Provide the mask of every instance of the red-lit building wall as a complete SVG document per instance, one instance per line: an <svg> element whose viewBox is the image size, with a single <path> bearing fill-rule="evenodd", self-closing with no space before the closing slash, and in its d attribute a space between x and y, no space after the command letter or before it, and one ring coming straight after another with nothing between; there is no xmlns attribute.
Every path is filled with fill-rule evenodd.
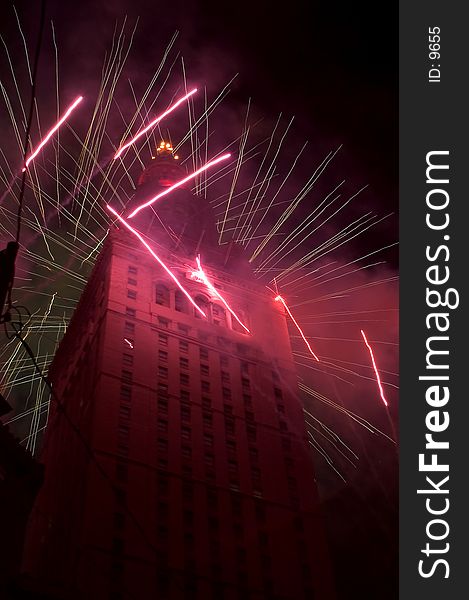
<svg viewBox="0 0 469 600"><path fill-rule="evenodd" d="M250 330L248 335L201 283L190 277L193 259L159 249L194 299L204 297L208 319L201 319L154 260L125 233L113 232L107 241L52 366L50 376L65 411L52 404L43 455L46 468L46 480L32 520L25 566L46 588L65 598L279 598L334 598L312 464L297 387L284 310L268 290L250 279L207 266L206 275Z"/></svg>

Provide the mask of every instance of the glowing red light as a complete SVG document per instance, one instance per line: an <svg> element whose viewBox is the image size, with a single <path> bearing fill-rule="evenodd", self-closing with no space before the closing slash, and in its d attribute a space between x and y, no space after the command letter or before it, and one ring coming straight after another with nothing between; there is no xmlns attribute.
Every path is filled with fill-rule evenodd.
<svg viewBox="0 0 469 600"><path fill-rule="evenodd" d="M195 88L181 98L167 109L166 111L156 118L146 127L138 133L127 143L120 147L118 151L114 157L115 160L121 155L123 151L131 145L138 139L143 135L150 129L173 111L182 103L192 95L197 92L197 89Z"/></svg>
<svg viewBox="0 0 469 600"><path fill-rule="evenodd" d="M372 348L369 344L365 334L363 330L360 330L363 338L368 349L370 354L377 381L379 387L380 393L381 398L386 406L388 406L388 403L384 395L383 387L382 386L380 377L375 360Z"/></svg>
<svg viewBox="0 0 469 600"><path fill-rule="evenodd" d="M156 254L149 245L143 238L138 231L137 231L126 222L111 206L107 205L107 209L130 231L136 236L149 252L153 257L163 268L174 281L179 288L186 296L196 309L205 317L207 316L205 314L202 310L195 302L190 295L180 283L173 273L166 265Z"/></svg>
<svg viewBox="0 0 469 600"><path fill-rule="evenodd" d="M319 363L319 359L312 349L301 328L293 316L290 310L282 296L278 295L275 299L275 301L281 301L286 310L288 314L297 328L309 351Z"/></svg>
<svg viewBox="0 0 469 600"><path fill-rule="evenodd" d="M39 145L33 153L29 156L25 162L25 167L21 170L24 172L30 163L38 154L42 148L49 140L52 136L59 128L64 122L79 103L83 100L83 96L79 96L72 104L61 118L56 124L48 133L43 139Z"/></svg>
<svg viewBox="0 0 469 600"><path fill-rule="evenodd" d="M203 270L201 264L199 255L196 259L198 270L197 272L193 272L192 275L194 278L198 279L203 282L206 286L224 305L231 314L237 321L246 331L248 334L250 331L241 321L236 314L231 308L215 287L211 284Z"/></svg>
<svg viewBox="0 0 469 600"><path fill-rule="evenodd" d="M216 159L207 163L202 167L185 178L170 187L166 189L150 200L135 209L129 216L130 219L135 216L140 211L148 206L152 205L155 201L168 194L175 189L179 187L207 169L224 160L225 160L231 156L231 154L227 153Z"/></svg>

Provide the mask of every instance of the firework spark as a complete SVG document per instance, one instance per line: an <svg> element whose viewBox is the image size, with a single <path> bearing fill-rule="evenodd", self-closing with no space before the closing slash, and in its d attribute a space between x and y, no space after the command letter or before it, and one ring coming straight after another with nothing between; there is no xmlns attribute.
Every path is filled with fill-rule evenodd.
<svg viewBox="0 0 469 600"><path fill-rule="evenodd" d="M277 295L275 298L275 301L280 301L283 305L291 319L297 328L309 351L315 359L319 362L319 359L312 349L302 330L300 326L296 320L293 316L287 304L281 295Z"/></svg>
<svg viewBox="0 0 469 600"><path fill-rule="evenodd" d="M139 232L127 223L125 219L120 216L111 206L107 205L107 209L131 232L135 235L153 257L174 281L179 288L186 296L195 308L205 317L207 316L200 307L195 302L187 291L181 284L177 278L169 268L157 255L149 245L143 238Z"/></svg>
<svg viewBox="0 0 469 600"><path fill-rule="evenodd" d="M224 305L230 313L236 320L245 330L246 332L250 334L250 330L245 326L227 302L214 286L210 282L207 277L201 265L200 256L197 256L196 259L198 270L199 271L193 272L193 276L201 279L206 286Z"/></svg>
<svg viewBox="0 0 469 600"><path fill-rule="evenodd" d="M76 98L76 99L61 118L48 133L40 143L34 152L26 159L25 164L22 170L24 172L28 167L32 160L38 155L40 151L54 134L66 120L73 111L84 98L80 96Z"/></svg>
<svg viewBox="0 0 469 600"><path fill-rule="evenodd" d="M177 108L177 107L191 96L197 92L197 88L194 88L171 106L163 113L156 118L146 127L138 133L128 142L119 148L118 152L115 154L114 159L117 159L123 152L126 149L132 145L138 139L157 124L163 119Z"/></svg>
<svg viewBox="0 0 469 600"><path fill-rule="evenodd" d="M365 332L362 330L360 330L363 338L367 347L369 351L373 366L375 372L376 378L380 392L381 399L387 408L388 403L385 397L382 385L381 380L375 360L373 351L367 339Z"/></svg>
<svg viewBox="0 0 469 600"><path fill-rule="evenodd" d="M184 184L205 171L209 168L229 158L232 154L227 153L211 161L196 171L192 173L180 181L172 185L150 200L136 208L129 216L129 218L133 218L139 212L143 209L151 205L156 201L162 197L167 195Z"/></svg>

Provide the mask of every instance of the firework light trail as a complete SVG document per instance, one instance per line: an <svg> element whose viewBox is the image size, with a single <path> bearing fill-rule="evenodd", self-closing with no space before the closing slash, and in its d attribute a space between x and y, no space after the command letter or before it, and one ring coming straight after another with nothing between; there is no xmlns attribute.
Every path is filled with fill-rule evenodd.
<svg viewBox="0 0 469 600"><path fill-rule="evenodd" d="M145 247L151 255L160 265L166 272L190 301L195 308L205 317L207 316L200 307L195 302L187 291L181 284L177 278L169 268L158 256L144 239L139 232L127 223L125 219L120 216L111 206L107 205L107 209L135 236L136 236Z"/></svg>
<svg viewBox="0 0 469 600"><path fill-rule="evenodd" d="M208 198L216 216L220 246L235 241L245 249L259 284L282 281L282 294L294 294L302 311L297 317L304 327L328 322L334 301L364 293L369 287L393 285L395 277L375 277L357 281L352 270L344 267L367 257L363 251L357 260L338 261L336 251L379 223L381 216L360 209L358 196L365 194L365 187L356 188L332 172L339 153L337 146L324 152L305 152L306 142L290 142L292 119L279 117L266 125L265 120L249 116L255 111L249 106L236 133L224 139L225 120L221 104L229 94L234 77L230 74L220 92L205 93L200 105L193 89L182 100L187 99L188 113L174 124L174 149L181 157L180 164L193 165L195 172L184 181L196 177L205 162L204 178L193 183L192 194ZM32 161L28 168L27 197L23 218L25 237L16 271L15 303L27 305L32 314L23 328L43 370L47 371L109 230L109 211L151 251L152 246L119 215L130 209L141 171L148 165L157 145L156 138L168 139L157 123L145 126L164 92L175 102L181 86L181 75L175 71L179 55L172 56L173 36L156 71L141 87L122 76L136 28L124 24L116 26L111 48L105 58L91 117L69 120L40 161ZM33 450L47 418L48 393L20 345L12 339L0 351L0 372L3 396L11 399L16 411L12 417L15 427L22 422L20 437ZM0 234L2 242L14 232L19 185L15 178L18 149L22 147L23 98L12 67L11 81L0 81L4 112L10 120L10 142L0 150L0 182L8 191L0 205ZM328 401L310 382L321 369L314 369L315 362L309 360L308 369L312 374L299 386L307 402L314 400L371 434L378 435L371 423L334 401ZM308 420L315 429L310 444L322 449L333 465L332 452L327 454L323 436L327 436L335 454L355 459L344 446L348 440L328 427L317 413ZM132 130L144 127L126 162L113 160L116 118L124 132L121 140L130 139ZM358 369L350 368L330 351L327 362L336 365L339 374L357 381ZM221 156L228 152L237 153L237 161L227 161L220 170L208 171L208 156ZM293 353L296 366L304 365L306 356L315 355L303 334L310 354ZM58 116L59 59L57 55L55 78L55 99ZM335 333L335 340L343 346L354 336ZM355 208L349 223L342 215L355 202ZM350 309L347 314L362 318L359 310ZM345 285L337 286L332 279L340 276ZM35 128L40 133L39 113L37 109ZM329 310L317 311L317 303L327 306ZM129 98L133 100L133 114L129 114ZM316 287L325 284L319 295Z"/></svg>
<svg viewBox="0 0 469 600"><path fill-rule="evenodd" d="M138 133L128 142L122 146L120 148L116 154L115 153L114 159L117 159L123 152L148 131L163 120L164 118L172 112L181 104L191 96L197 92L197 88L194 88L171 106L166 111L156 118L146 127Z"/></svg>
<svg viewBox="0 0 469 600"><path fill-rule="evenodd" d="M173 191L173 190L178 188L205 171L211 167L223 161L228 159L232 155L229 153L227 153L211 161L196 171L166 189L150 200L141 205L134 210L129 216L129 218L133 218L137 214L143 209L151 205L159 199L167 195Z"/></svg>
<svg viewBox="0 0 469 600"><path fill-rule="evenodd" d="M200 259L200 256L196 256L196 260L198 271L193 272L192 275L197 278L200 278L208 289L221 301L230 313L236 320L244 329L247 333L251 333L249 329L244 325L237 315L229 305L225 299L211 283L203 270Z"/></svg>
<svg viewBox="0 0 469 600"><path fill-rule="evenodd" d="M363 338L367 347L369 351L375 373L378 386L380 391L380 395L382 400L386 407L389 405L385 397L382 385L381 380L375 360L373 351L367 339L365 332L362 330L360 330Z"/></svg>
<svg viewBox="0 0 469 600"><path fill-rule="evenodd" d="M283 305L288 314L298 330L309 351L316 360L319 363L319 359L312 349L302 330L302 329L292 314L284 299L281 295L275 296L275 301L280 301Z"/></svg>
<svg viewBox="0 0 469 600"><path fill-rule="evenodd" d="M70 106L62 117L48 133L40 143L34 152L26 159L25 164L22 170L24 172L28 167L30 163L39 153L42 148L46 145L49 140L67 119L73 111L84 98L80 95Z"/></svg>

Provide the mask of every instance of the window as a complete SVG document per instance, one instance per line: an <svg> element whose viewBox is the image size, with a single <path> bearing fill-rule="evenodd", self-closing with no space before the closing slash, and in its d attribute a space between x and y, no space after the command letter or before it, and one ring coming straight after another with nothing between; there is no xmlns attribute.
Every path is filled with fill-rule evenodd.
<svg viewBox="0 0 469 600"><path fill-rule="evenodd" d="M247 421L254 421L255 419L254 413L250 411L246 410L245 415Z"/></svg>
<svg viewBox="0 0 469 600"><path fill-rule="evenodd" d="M278 412L282 414L285 414L285 406L282 404L278 404L277 407Z"/></svg>
<svg viewBox="0 0 469 600"><path fill-rule="evenodd" d="M190 329L189 327L181 323L178 323L178 330L185 335L189 335Z"/></svg>
<svg viewBox="0 0 469 600"><path fill-rule="evenodd" d="M126 382L127 383L132 383L132 372L127 370L122 370L121 375L122 381Z"/></svg>
<svg viewBox="0 0 469 600"><path fill-rule="evenodd" d="M136 286L137 284L137 280L133 278L128 278L128 285L132 285Z"/></svg>
<svg viewBox="0 0 469 600"><path fill-rule="evenodd" d="M250 460L253 462L257 462L258 460L258 451L256 448L251 447L249 448L249 452Z"/></svg>
<svg viewBox="0 0 469 600"><path fill-rule="evenodd" d="M216 325L225 326L226 328L226 312L224 308L216 304L212 304L212 311L213 323Z"/></svg>
<svg viewBox="0 0 469 600"><path fill-rule="evenodd" d="M200 347L200 359L203 360L208 360L209 356L208 349L203 347Z"/></svg>
<svg viewBox="0 0 469 600"><path fill-rule="evenodd" d="M210 391L210 382L208 381L202 380L201 382L201 386L202 392L207 393L211 392Z"/></svg>
<svg viewBox="0 0 469 600"><path fill-rule="evenodd" d="M282 390L280 388L276 387L274 387L274 392L276 399L277 399L281 400L283 397Z"/></svg>
<svg viewBox="0 0 469 600"><path fill-rule="evenodd" d="M250 386L250 381L248 378L242 377L241 381L243 389L245 389L249 390Z"/></svg>
<svg viewBox="0 0 469 600"><path fill-rule="evenodd" d="M202 397L202 407L207 410L211 408L211 399L206 397Z"/></svg>
<svg viewBox="0 0 469 600"><path fill-rule="evenodd" d="M163 350L159 350L158 355L160 362L167 362L168 358L168 352Z"/></svg>
<svg viewBox="0 0 469 600"><path fill-rule="evenodd" d="M247 425L246 429L247 431L247 437L249 442L256 442L256 427L252 425Z"/></svg>
<svg viewBox="0 0 469 600"><path fill-rule="evenodd" d="M280 430L283 431L288 431L288 427L286 422L284 421L280 421L279 426L280 424Z"/></svg>
<svg viewBox="0 0 469 600"><path fill-rule="evenodd" d="M180 395L181 403L184 402L186 403L190 401L190 393L188 390L182 389L180 391Z"/></svg>
<svg viewBox="0 0 469 600"><path fill-rule="evenodd" d="M191 439L191 428L187 426L183 426L181 429L181 436L183 440L187 440L186 441Z"/></svg>
<svg viewBox="0 0 469 600"><path fill-rule="evenodd" d="M231 398L231 389L226 387L223 387L222 390L223 399L226 400L230 400Z"/></svg>
<svg viewBox="0 0 469 600"><path fill-rule="evenodd" d="M204 446L208 448L213 448L213 435L209 433L204 433L203 440L204 438Z"/></svg>
<svg viewBox="0 0 469 600"><path fill-rule="evenodd" d="M245 334L247 333L243 326L236 320L238 319L233 319L232 322L232 326L233 330L239 333ZM237 315L241 322L242 323L247 327L249 327L246 317L243 311L235 307L235 311ZM238 346L242 346L239 343Z"/></svg>
<svg viewBox="0 0 469 600"><path fill-rule="evenodd" d="M137 296L137 292L134 290L128 289L127 292L127 296L130 300L131 299L135 300Z"/></svg>
<svg viewBox="0 0 469 600"><path fill-rule="evenodd" d="M186 373L180 373L180 384L182 385L189 386L189 375Z"/></svg>
<svg viewBox="0 0 469 600"><path fill-rule="evenodd" d="M209 309L210 305L208 299L201 295L197 295L194 300L198 307L208 316L209 316ZM194 313L197 319L198 318L202 318L202 316L199 311L194 306Z"/></svg>
<svg viewBox="0 0 469 600"><path fill-rule="evenodd" d="M158 452L165 453L166 455L168 448L168 443L166 439L162 438L158 438L157 441L157 446Z"/></svg>
<svg viewBox="0 0 469 600"><path fill-rule="evenodd" d="M179 348L180 352L187 353L188 353L189 347L189 343L183 340L180 340L179 343Z"/></svg>
<svg viewBox="0 0 469 600"><path fill-rule="evenodd" d="M192 451L190 446L183 446L182 449L182 454L183 458L190 459L192 458Z"/></svg>
<svg viewBox="0 0 469 600"><path fill-rule="evenodd" d="M135 324L131 322L125 321L124 328L124 332L127 334L134 334L135 332Z"/></svg>
<svg viewBox="0 0 469 600"><path fill-rule="evenodd" d="M234 453L236 452L236 444L235 440L229 439L227 440L226 441L226 445L229 453Z"/></svg>
<svg viewBox="0 0 469 600"><path fill-rule="evenodd" d="M157 426L158 432L163 433L167 433L168 431L168 421L160 418L157 422Z"/></svg>
<svg viewBox="0 0 469 600"><path fill-rule="evenodd" d="M225 418L225 426L226 434L230 435L234 435L235 433L235 423L233 418L231 417L227 417L229 418Z"/></svg>
<svg viewBox="0 0 469 600"><path fill-rule="evenodd" d="M124 353L123 356L123 364L126 366L132 366L133 364L133 356L129 354Z"/></svg>
<svg viewBox="0 0 469 600"><path fill-rule="evenodd" d="M209 365L205 364L201 364L200 367L202 377L203 376L209 377Z"/></svg>
<svg viewBox="0 0 469 600"><path fill-rule="evenodd" d="M157 283L156 286L156 303L162 306L169 307L170 305L170 295L169 290L163 283Z"/></svg>
<svg viewBox="0 0 469 600"><path fill-rule="evenodd" d="M248 375L249 373L249 363L242 361L241 364L241 373L244 374Z"/></svg>
<svg viewBox="0 0 469 600"><path fill-rule="evenodd" d="M163 366L159 366L158 369L158 375L159 377L167 379L168 377L168 368Z"/></svg>
<svg viewBox="0 0 469 600"><path fill-rule="evenodd" d="M164 382L160 381L159 380L157 389L158 391L158 396L161 397L167 397L168 393L168 384Z"/></svg>
<svg viewBox="0 0 469 600"><path fill-rule="evenodd" d="M128 307L126 307L126 316L132 317L136 317L136 310L132 308Z"/></svg>
<svg viewBox="0 0 469 600"><path fill-rule="evenodd" d="M230 384L230 375L229 373L225 371L221 371L221 379L222 383Z"/></svg>
<svg viewBox="0 0 469 600"><path fill-rule="evenodd" d="M158 400L158 408L161 414L163 414L167 415L168 413L168 402L166 399L160 398Z"/></svg>
<svg viewBox="0 0 469 600"><path fill-rule="evenodd" d="M129 265L128 268L128 273L133 275L137 275L138 271L137 267L133 266L134 265Z"/></svg>
<svg viewBox="0 0 469 600"><path fill-rule="evenodd" d="M119 417L126 420L130 419L130 407L125 405L121 405L119 408Z"/></svg>
<svg viewBox="0 0 469 600"><path fill-rule="evenodd" d="M206 466L213 467L214 465L214 456L212 453L206 452L204 456L204 461Z"/></svg>
<svg viewBox="0 0 469 600"><path fill-rule="evenodd" d="M179 364L181 369L188 369L189 367L189 362L188 358L184 357L180 357L180 359Z"/></svg>
<svg viewBox="0 0 469 600"><path fill-rule="evenodd" d="M189 312L189 305L188 300L181 290L176 290L175 295L175 311L180 312L188 314Z"/></svg>
<svg viewBox="0 0 469 600"><path fill-rule="evenodd" d="M252 400L251 396L247 394L243 394L243 401L246 408L252 408Z"/></svg>
<svg viewBox="0 0 469 600"><path fill-rule="evenodd" d="M212 426L212 415L207 413L203 413L203 423L205 427L211 428Z"/></svg>
<svg viewBox="0 0 469 600"><path fill-rule="evenodd" d="M167 319L160 317L158 317L158 326L163 329L168 329L169 327L170 321Z"/></svg>
<svg viewBox="0 0 469 600"><path fill-rule="evenodd" d="M163 334L159 334L158 336L159 344L163 347L167 347L168 345L168 338L167 336Z"/></svg>
<svg viewBox="0 0 469 600"><path fill-rule="evenodd" d="M123 400L130 401L131 397L131 388L124 385L121 386L120 395Z"/></svg>
<svg viewBox="0 0 469 600"><path fill-rule="evenodd" d="M224 404L224 413L228 415L232 415L233 413L233 406L232 406L228 404Z"/></svg>
<svg viewBox="0 0 469 600"><path fill-rule="evenodd" d="M188 478L192 477L192 468L191 464L186 463L182 465L182 471L183 477L187 477Z"/></svg>
<svg viewBox="0 0 469 600"><path fill-rule="evenodd" d="M224 355L220 355L220 363L221 367L228 367L229 363L229 359L228 356Z"/></svg>
<svg viewBox="0 0 469 600"><path fill-rule="evenodd" d="M253 466L251 469L251 473L253 482L256 483L260 483L261 474L259 468Z"/></svg>
<svg viewBox="0 0 469 600"><path fill-rule="evenodd" d="M186 422L190 421L191 415L191 411L190 407L186 406L182 406L181 409L181 420Z"/></svg>

